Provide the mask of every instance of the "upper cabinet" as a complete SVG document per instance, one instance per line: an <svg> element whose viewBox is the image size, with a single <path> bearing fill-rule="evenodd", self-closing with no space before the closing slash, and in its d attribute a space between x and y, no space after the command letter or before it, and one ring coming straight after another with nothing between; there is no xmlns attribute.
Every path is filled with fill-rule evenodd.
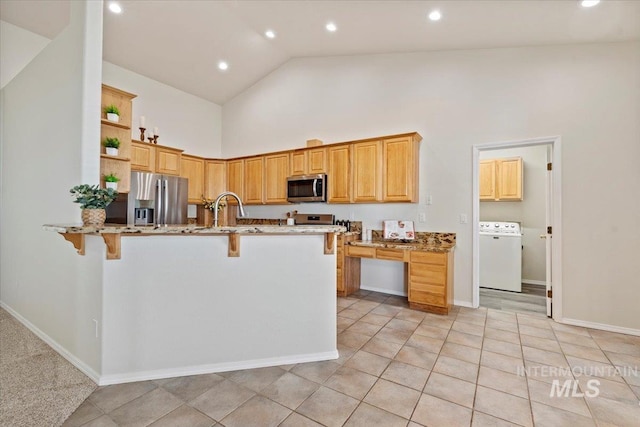
<svg viewBox="0 0 640 427"><path fill-rule="evenodd" d="M169 147L155 145L155 173L180 176L181 157L183 150L181 150Z"/></svg>
<svg viewBox="0 0 640 427"><path fill-rule="evenodd" d="M367 142L353 144L351 148L353 159L353 202L360 203L365 203L378 202L381 200L382 188L382 141L369 141Z"/></svg>
<svg viewBox="0 0 640 427"><path fill-rule="evenodd" d="M290 159L290 175L297 175L320 174L327 173L327 162L326 147L314 147L291 152Z"/></svg>
<svg viewBox="0 0 640 427"><path fill-rule="evenodd" d="M263 180L264 160L264 156L255 156L257 157L246 158L244 161L244 198L241 200L246 204L263 204Z"/></svg>
<svg viewBox="0 0 640 427"><path fill-rule="evenodd" d="M264 202L267 204L287 204L287 178L289 175L289 153L280 153L278 154L268 155L264 156L264 181L265 195Z"/></svg>
<svg viewBox="0 0 640 427"><path fill-rule="evenodd" d="M131 141L131 170L146 172L154 172L155 168L155 146L149 143L135 141Z"/></svg>
<svg viewBox="0 0 640 427"><path fill-rule="evenodd" d="M351 203L351 145L345 144L327 148L328 164L328 190L327 201L330 203Z"/></svg>
<svg viewBox="0 0 640 427"><path fill-rule="evenodd" d="M512 158L492 159L481 160L479 170L479 193L481 201L521 201L523 198L523 165L521 156Z"/></svg>
<svg viewBox="0 0 640 427"><path fill-rule="evenodd" d="M198 204L202 202L202 197L204 193L205 165L205 159L194 156L186 155L182 155L180 161L181 162L180 169L180 176L188 179L188 203Z"/></svg>
<svg viewBox="0 0 640 427"><path fill-rule="evenodd" d="M212 200L216 198L218 195L227 190L227 162L223 160L205 160L205 197Z"/></svg>
<svg viewBox="0 0 640 427"><path fill-rule="evenodd" d="M305 175L307 172L307 150L296 150L291 153L290 158L291 171L291 175Z"/></svg>
<svg viewBox="0 0 640 427"><path fill-rule="evenodd" d="M383 177L382 181L383 185L382 198L382 202L418 202L419 166L419 144L422 138L419 134L414 133L405 136L393 138L384 139L382 146L382 173Z"/></svg>
<svg viewBox="0 0 640 427"><path fill-rule="evenodd" d="M231 160L227 162L227 190L232 192L236 194L244 201L244 193L243 189L244 181L244 163L242 159L235 160ZM229 204L237 204L236 198L227 198Z"/></svg>

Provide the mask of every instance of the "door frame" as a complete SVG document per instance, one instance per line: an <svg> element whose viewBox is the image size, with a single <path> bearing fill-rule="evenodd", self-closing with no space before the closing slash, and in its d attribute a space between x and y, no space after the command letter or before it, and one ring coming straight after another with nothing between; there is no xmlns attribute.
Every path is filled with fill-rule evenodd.
<svg viewBox="0 0 640 427"><path fill-rule="evenodd" d="M553 162L551 194L546 195L551 198L552 214L552 224L547 224L553 227L553 237L551 241L551 271L553 295L552 318L556 320L562 319L562 231L561 178L561 136L556 136L500 142L473 144L473 157L472 174L473 178L472 197L472 251L473 281L472 304L474 308L479 307L480 292L479 279L479 212L480 208L479 193L479 159L481 151L525 147L541 145L550 145Z"/></svg>

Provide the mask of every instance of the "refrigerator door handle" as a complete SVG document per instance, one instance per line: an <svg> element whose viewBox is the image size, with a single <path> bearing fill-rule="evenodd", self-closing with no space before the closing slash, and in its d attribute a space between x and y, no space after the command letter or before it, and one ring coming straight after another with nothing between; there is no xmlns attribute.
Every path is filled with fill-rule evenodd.
<svg viewBox="0 0 640 427"><path fill-rule="evenodd" d="M164 178L163 184L164 182L164 187L163 189L165 201L164 199L164 210L163 225L167 225L168 209L169 201L168 180Z"/></svg>
<svg viewBox="0 0 640 427"><path fill-rule="evenodd" d="M156 201L157 199L156 206L157 212L156 225L158 225L162 224L163 220L163 216L162 214L163 210L162 189L162 180L160 179L159 178L156 184Z"/></svg>

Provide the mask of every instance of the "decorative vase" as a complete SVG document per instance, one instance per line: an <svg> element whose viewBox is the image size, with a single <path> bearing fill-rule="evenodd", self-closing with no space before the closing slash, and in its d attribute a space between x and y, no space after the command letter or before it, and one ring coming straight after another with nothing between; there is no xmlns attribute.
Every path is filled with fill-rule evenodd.
<svg viewBox="0 0 640 427"><path fill-rule="evenodd" d="M118 152L119 152L118 148L109 147L105 147L106 153L108 155L114 156L118 156Z"/></svg>
<svg viewBox="0 0 640 427"><path fill-rule="evenodd" d="M107 116L107 120L110 121L118 123L119 121L119 115L114 113L107 113L106 116Z"/></svg>
<svg viewBox="0 0 640 427"><path fill-rule="evenodd" d="M117 182L105 182L105 185L107 189L112 189L117 190L118 184Z"/></svg>
<svg viewBox="0 0 640 427"><path fill-rule="evenodd" d="M84 226L103 226L105 222L106 218L106 213L105 209L82 209L82 220Z"/></svg>

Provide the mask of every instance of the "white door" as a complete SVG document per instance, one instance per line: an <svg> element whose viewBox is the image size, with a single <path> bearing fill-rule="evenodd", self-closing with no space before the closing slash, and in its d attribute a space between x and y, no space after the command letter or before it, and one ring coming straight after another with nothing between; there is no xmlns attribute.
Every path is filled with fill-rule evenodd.
<svg viewBox="0 0 640 427"><path fill-rule="evenodd" d="M545 214L547 228L541 238L545 238L546 258L546 275L545 279L546 289L546 312L548 317L552 317L552 234L552 220L553 216L552 195L552 153L553 147L550 145L547 146L547 162L546 181Z"/></svg>

